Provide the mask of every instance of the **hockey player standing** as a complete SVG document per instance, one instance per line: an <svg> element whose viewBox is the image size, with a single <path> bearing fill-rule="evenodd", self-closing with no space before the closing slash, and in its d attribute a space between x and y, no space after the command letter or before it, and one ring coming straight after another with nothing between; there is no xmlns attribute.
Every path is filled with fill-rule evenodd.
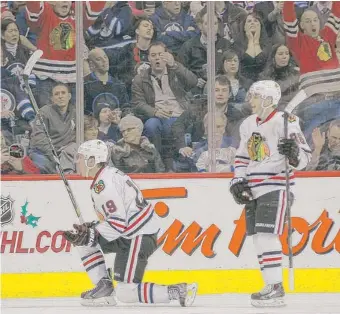
<svg viewBox="0 0 340 314"><path fill-rule="evenodd" d="M144 199L140 190L127 174L126 175L116 168L107 165L108 155L108 149L104 142L97 140L91 140L84 143L79 147L76 162L78 173L86 177L94 177L91 187L91 195L95 211L99 219L99 222L86 223L82 225L73 225L75 230L64 232L64 237L73 244L78 247L83 264L95 288L81 294L81 304L87 306L97 306L116 305L115 296L120 301L126 303L168 303L172 300L179 300L181 306L190 306L194 301L198 285L184 283L166 286L152 283L142 282L148 259L157 248L157 234L160 229L154 217L154 207ZM106 268L103 253L116 253L114 265L114 278L118 283L115 290Z"/></svg>
<svg viewBox="0 0 340 314"><path fill-rule="evenodd" d="M245 204L247 234L252 237L265 284L265 288L261 291L251 295L251 304L256 307L277 306L284 306L284 298L285 294L282 282L282 246L278 237L283 233L287 205L286 198L285 155L288 159L290 167L289 176L290 186L295 186L294 169L302 169L306 167L311 157L311 151L300 129L298 117L290 115L288 119L288 139L284 138L284 113L276 110L277 105L281 97L281 91L279 85L273 81L260 81L253 84L248 93L248 97L253 113L240 125L241 142L235 157L235 173L230 185L230 191L238 204ZM292 192L289 200L293 200L294 196Z"/></svg>

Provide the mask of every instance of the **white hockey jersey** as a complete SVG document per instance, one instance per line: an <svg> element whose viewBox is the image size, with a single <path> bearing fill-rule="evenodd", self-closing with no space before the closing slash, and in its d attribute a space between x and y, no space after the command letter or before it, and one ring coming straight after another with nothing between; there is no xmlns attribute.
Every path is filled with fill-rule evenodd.
<svg viewBox="0 0 340 314"><path fill-rule="evenodd" d="M95 211L101 223L96 226L96 230L108 241L112 241L120 237L131 239L142 234L153 234L159 231L159 227L154 217L154 209L153 205L145 200L140 190L129 176L114 167L106 166L98 172L91 185L91 195Z"/></svg>
<svg viewBox="0 0 340 314"><path fill-rule="evenodd" d="M234 176L246 178L251 189L254 198L257 198L265 194L275 190L284 190L286 185L285 172L285 157L279 153L277 147L281 139L284 138L284 114L275 110L262 122L257 115L252 115L243 121L240 127L240 134L241 138L240 145L236 153L234 166L235 170ZM311 151L299 126L299 120L297 116L290 115L288 119L288 137L295 139L300 149L298 170L305 168L311 159ZM292 166L289 173L291 186L295 185L294 170Z"/></svg>

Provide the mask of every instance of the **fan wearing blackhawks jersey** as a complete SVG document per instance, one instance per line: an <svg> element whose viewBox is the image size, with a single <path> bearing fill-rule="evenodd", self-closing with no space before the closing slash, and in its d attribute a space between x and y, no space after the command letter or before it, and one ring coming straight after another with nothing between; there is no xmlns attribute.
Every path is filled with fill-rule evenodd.
<svg viewBox="0 0 340 314"><path fill-rule="evenodd" d="M120 301L126 303L168 303L172 300L179 300L180 306L190 306L194 301L198 285L182 283L166 286L142 281L149 257L154 253L157 247L157 234L160 228L155 217L153 205L144 199L140 190L130 177L116 168L107 165L109 155L107 146L101 140L91 140L84 143L79 147L76 162L77 172L84 177L94 177L91 187L91 194L93 205L99 221L77 225L73 225L74 230L64 231L63 235L66 239L79 248L81 259L86 271L95 287L81 294L81 304L85 306L111 306L116 305L116 298ZM108 273L103 254L116 253L113 270L115 279L118 283L115 289Z"/></svg>
<svg viewBox="0 0 340 314"><path fill-rule="evenodd" d="M266 285L262 291L251 295L251 302L254 307L285 306L284 298L285 294L282 284L282 247L279 238L283 231L286 215L286 195L285 156L289 161L289 183L292 191L289 199L293 200L294 196L292 188L295 184L294 169L300 170L306 167L311 158L311 151L300 129L298 116L290 115L288 119L288 138L284 138L284 113L276 110L277 105L281 97L281 91L279 86L276 82L267 80L254 83L247 94L253 114L243 121L240 127L241 142L235 157L235 172L230 184L230 191L238 204L245 204L247 234L252 237L264 281Z"/></svg>

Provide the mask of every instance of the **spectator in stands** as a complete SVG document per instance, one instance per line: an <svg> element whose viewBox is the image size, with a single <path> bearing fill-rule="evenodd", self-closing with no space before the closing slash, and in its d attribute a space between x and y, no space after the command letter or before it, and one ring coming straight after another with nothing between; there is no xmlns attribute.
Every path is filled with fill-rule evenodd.
<svg viewBox="0 0 340 314"><path fill-rule="evenodd" d="M181 115L183 111L189 108L189 103L187 95L188 91L197 85L197 77L190 71L181 64L175 61L173 55L167 51L166 47L162 42L158 42L151 45L149 49L149 60L151 68L141 73L134 78L132 85L132 102L135 114L145 122L144 135L147 136L161 154L163 158L165 158L162 152L162 137L164 141L171 141L171 126L176 119ZM172 161L163 160L168 168L172 166ZM171 142L168 147L171 151Z"/></svg>
<svg viewBox="0 0 340 314"><path fill-rule="evenodd" d="M88 56L88 60L91 73L84 78L84 89L85 111L86 114L92 114L100 103L108 103L113 109L116 108L128 109L129 103L125 85L120 81L109 74L109 60L103 49L99 48L92 49Z"/></svg>
<svg viewBox="0 0 340 314"><path fill-rule="evenodd" d="M202 90L194 90L193 93L201 94L206 83L207 77L207 44L209 40L207 36L208 32L207 13L207 9L205 6L196 16L195 20L196 20L197 25L201 31L201 36L197 36L185 42L179 52L179 59L182 64L191 71L199 78L198 83L198 87ZM215 15L214 29L215 35L215 64L217 70L221 65L223 52L231 47L231 43L227 40L225 38L221 38L218 33L218 17L219 16Z"/></svg>
<svg viewBox="0 0 340 314"><path fill-rule="evenodd" d="M291 57L288 47L282 44L278 44L273 46L271 55L269 59L265 70L261 73L259 78L262 80L273 80L279 84L281 89L282 96L278 105L279 110L283 110L293 97L295 96L299 89L299 72L296 68L294 63Z"/></svg>
<svg viewBox="0 0 340 314"><path fill-rule="evenodd" d="M32 31L36 33L37 37L37 48L44 52L43 56L39 59L32 72L37 75L37 85L35 89L35 95L39 108L48 103L51 91L51 87L57 82L68 83L72 92L73 101L75 97L76 68L75 53L75 24L74 11L71 1L55 1L51 2L43 1L26 1L26 17L28 25ZM87 28L99 14L105 5L105 2L99 1L95 2L87 1L83 3L84 11L84 28Z"/></svg>
<svg viewBox="0 0 340 314"><path fill-rule="evenodd" d="M10 174L14 175L21 174L39 174L40 172L39 170L33 162L28 156L25 156L25 152L23 147L18 144L13 144L10 146L7 145L4 137L3 136L2 132L0 132L1 140L1 175L5 175Z"/></svg>
<svg viewBox="0 0 340 314"><path fill-rule="evenodd" d="M28 48L21 44L19 31L17 25L14 21L7 19L1 21L1 44L3 48L4 55L3 57L7 59L6 69L14 75L16 75L23 85L23 80L22 73L25 66L30 56L31 52Z"/></svg>
<svg viewBox="0 0 340 314"><path fill-rule="evenodd" d="M172 127L172 131L174 135L175 153L174 151L175 167L176 171L190 171L192 163L188 159L193 153L193 143L198 142L204 137L204 127L203 123L204 117L207 113L207 102L205 101L195 103L190 110L186 110L174 123ZM239 141L239 126L245 117L251 114L251 110L246 108L237 108L232 104L228 104L231 87L228 78L224 75L220 75L216 77L215 86L215 106L216 114L228 117L228 123L225 130L225 134L228 145L235 147L238 147Z"/></svg>
<svg viewBox="0 0 340 314"><path fill-rule="evenodd" d="M19 30L21 37L27 39L27 42L31 43L31 48L35 47L37 37L35 33L31 31L29 27L28 26L26 19L26 1L8 1L9 7L9 8L13 14L14 19L19 29Z"/></svg>
<svg viewBox="0 0 340 314"><path fill-rule="evenodd" d="M121 119L121 113L120 109L115 108L109 105L110 104L101 103L96 106L94 113L94 117L99 121L99 128L98 139L99 139L105 142L109 141L115 143L121 138L121 135L118 126Z"/></svg>
<svg viewBox="0 0 340 314"><path fill-rule="evenodd" d="M198 35L198 30L193 19L189 14L185 13L182 9L182 5L181 1L163 1L162 7L157 8L155 12L151 17L151 19L155 25L157 30L157 40L163 42L172 53L177 54L181 46L188 40Z"/></svg>
<svg viewBox="0 0 340 314"><path fill-rule="evenodd" d="M94 117L90 115L85 115L84 118L84 141L92 140L94 139L98 139L98 120Z"/></svg>
<svg viewBox="0 0 340 314"><path fill-rule="evenodd" d="M232 49L230 49L223 53L221 62L221 66L218 73L228 76L227 77L230 82L231 86L229 102L237 104L243 104L245 100L247 91L251 85L252 81L243 77L240 73L240 63L239 58L236 51Z"/></svg>
<svg viewBox="0 0 340 314"><path fill-rule="evenodd" d="M130 32L133 19L132 11L127 1L110 1L111 5L103 10L93 24L89 27L85 33L85 38L87 46L91 48L97 47L106 48L112 48L121 47L133 41L133 39Z"/></svg>
<svg viewBox="0 0 340 314"><path fill-rule="evenodd" d="M199 12L205 7L206 3L207 2L201 1L191 1L190 4L188 14L192 16L195 19L196 16L198 12Z"/></svg>
<svg viewBox="0 0 340 314"><path fill-rule="evenodd" d="M327 22L332 9L332 1L315 1L315 3L309 9L317 13L320 23L320 29L322 30Z"/></svg>
<svg viewBox="0 0 340 314"><path fill-rule="evenodd" d="M312 135L314 147L312 154L312 159L308 166L306 170L340 170L340 120L333 120L330 124L327 133L322 133L319 128L314 129Z"/></svg>
<svg viewBox="0 0 340 314"><path fill-rule="evenodd" d="M148 18L154 14L155 12L156 7L160 6L161 5L161 1L129 1L129 4L132 10L132 14L136 17L141 18Z"/></svg>
<svg viewBox="0 0 340 314"><path fill-rule="evenodd" d="M186 134L182 147L175 153L174 166L174 170L177 172L186 172L207 171L208 169L209 162L207 153L201 156L202 153L208 150L208 114L206 114L200 122L201 124L196 131L203 131L199 137L196 137L199 133L194 134L195 137L190 138L190 134ZM230 149L227 151L219 149L229 147L231 143L230 138L224 135L227 125L227 118L223 113L217 112L215 114L215 125L216 129L215 136L215 147L217 151L218 164L221 164L219 171L224 173L222 164L225 164L226 168L224 168L225 171L231 171L230 165L232 165L232 162L235 148ZM230 150L234 152L230 156L229 152Z"/></svg>
<svg viewBox="0 0 340 314"><path fill-rule="evenodd" d="M51 103L42 107L40 112L44 121L53 144L59 157L61 166L65 172L71 173L74 172L74 156L77 151L76 138L76 113L75 106L70 103L71 98L71 94L68 86L62 83L56 83L52 90ZM52 173L56 173L56 164L53 157L52 151L39 119L36 118L33 124L33 131L30 146L30 157L39 168L41 172L47 174Z"/></svg>
<svg viewBox="0 0 340 314"><path fill-rule="evenodd" d="M339 29L340 13L340 2L333 2L332 11L327 22L320 32L320 21L316 12L308 9L304 12L301 18L301 25L302 33L298 27L298 23L292 2L285 1L283 12L288 47L292 53L296 62L298 62L300 69L300 88L306 92L314 94L314 96L309 98L298 107L296 113L304 124L303 130L306 138L309 144L311 143L311 134L313 130L324 123L333 119L340 118L340 73L339 62L336 55L335 46L337 35Z"/></svg>
<svg viewBox="0 0 340 314"><path fill-rule="evenodd" d="M254 8L254 12L260 16L265 26L268 37L271 38L271 42L273 45L278 44L285 44L285 35L283 17L282 13L284 1L260 1L255 4Z"/></svg>
<svg viewBox="0 0 340 314"><path fill-rule="evenodd" d="M111 158L114 165L122 171L129 173L156 173L165 171L164 165L159 154L154 145L150 143L146 137L142 136L143 128L143 124L141 120L134 116L129 115L123 118L122 118L119 124L119 128L123 136L123 138L115 145L111 146Z"/></svg>
<svg viewBox="0 0 340 314"><path fill-rule="evenodd" d="M222 29L221 32L222 37L234 44L236 38L242 31L242 27L243 23L241 22L247 17L247 12L243 9L235 5L229 1L216 1L215 4L216 11L222 23L221 24Z"/></svg>
<svg viewBox="0 0 340 314"><path fill-rule="evenodd" d="M26 130L30 131L35 116L35 112L27 95L20 87L20 82L18 78L10 73L7 69L8 58L3 51L6 48L2 45L1 50L1 92L0 90L1 98L1 128L3 135L9 142L13 142L15 135L24 134Z"/></svg>
<svg viewBox="0 0 340 314"><path fill-rule="evenodd" d="M264 26L259 16L254 13L250 13L246 18L243 25L243 31L239 35L235 43L238 51L240 51L239 58L240 56L241 72L245 77L254 81L258 80L258 75L262 72L266 63L270 49L270 43Z"/></svg>
<svg viewBox="0 0 340 314"><path fill-rule="evenodd" d="M129 97L131 97L131 86L133 78L140 72L149 68L150 64L148 58L148 51L150 46L156 35L156 30L154 24L150 19L140 18L135 25L135 30L136 42L127 45L118 49L110 49L106 50L110 63L110 72L112 76L116 77L125 84Z"/></svg>
<svg viewBox="0 0 340 314"><path fill-rule="evenodd" d="M228 144L228 140L224 133L227 126L227 119L225 115L221 115L217 113L215 119L215 130L214 137L215 143L214 143L216 162L216 172L230 172L234 171L233 166L236 153L236 148L232 147ZM208 114L206 114L204 118L204 126L205 132L204 138L196 145L194 151L194 155L196 160L196 167L199 172L208 172L211 161L209 158L208 147Z"/></svg>

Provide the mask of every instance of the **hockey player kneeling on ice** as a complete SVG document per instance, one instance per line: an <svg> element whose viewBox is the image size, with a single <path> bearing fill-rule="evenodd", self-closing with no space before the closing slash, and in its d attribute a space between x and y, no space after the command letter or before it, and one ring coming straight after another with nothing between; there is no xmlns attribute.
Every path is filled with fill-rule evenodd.
<svg viewBox="0 0 340 314"><path fill-rule="evenodd" d="M311 152L300 129L298 117L291 114L288 118L288 139L284 138L284 113L276 110L277 105L281 97L281 93L279 85L273 81L260 81L253 84L248 93L248 99L254 114L244 120L240 127L241 142L235 157L235 173L230 185L230 191L238 204L245 204L247 234L252 237L264 281L266 285L262 291L251 295L251 302L253 306L261 307L270 306L283 306L285 293L282 283L282 247L279 238L283 231L286 217L286 189L285 166L285 156L289 159L289 176L290 187L294 185L294 169L304 169L311 158ZM295 196L290 192L290 201Z"/></svg>
<svg viewBox="0 0 340 314"><path fill-rule="evenodd" d="M116 305L115 296L120 301L126 303L168 303L172 300L178 300L181 306L190 306L194 301L197 290L197 284L181 283L167 286L152 283L142 282L148 259L157 248L157 234L160 229L154 216L154 207L144 199L140 190L128 175L124 174L116 168L107 165L108 157L108 149L104 142L97 140L91 140L84 143L79 147L76 162L77 172L81 175L87 177L94 177L91 187L91 195L95 211L100 221L78 225L73 225L74 230L64 231L63 235L66 239L79 248L82 262L95 288L81 294L81 304L87 306L99 306ZM115 290L113 286L112 281L107 271L103 254L116 253L114 265L114 279L118 282Z"/></svg>

